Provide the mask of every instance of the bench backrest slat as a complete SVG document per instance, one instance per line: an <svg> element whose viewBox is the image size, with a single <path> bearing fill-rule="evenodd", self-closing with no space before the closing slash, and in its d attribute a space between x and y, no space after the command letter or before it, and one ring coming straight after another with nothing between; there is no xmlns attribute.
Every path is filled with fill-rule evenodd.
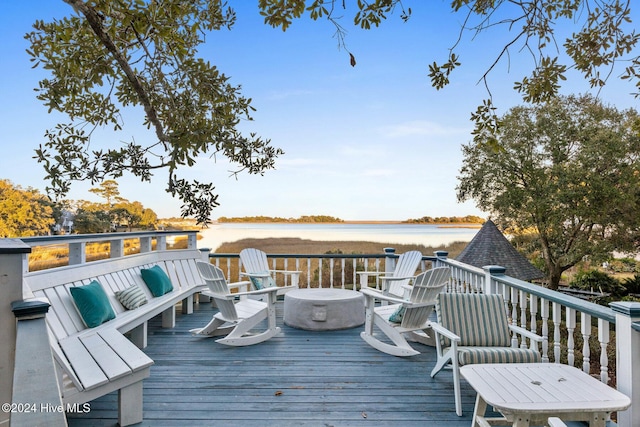
<svg viewBox="0 0 640 427"><path fill-rule="evenodd" d="M176 250L144 253L120 258L97 261L77 266L69 266L48 270L26 273L25 278L25 286L36 297L44 297L49 300L51 307L47 316L47 321L56 338L59 340L85 329L85 325L77 310L70 293L70 287L85 285L94 280L99 281L107 295L112 306L117 315L127 311L114 296L116 291L123 290L135 284L139 286L150 301L154 298L140 275L140 269L158 265L167 273L174 287L174 293L202 284L202 280L197 272L195 261L201 258L200 250L190 250Z"/></svg>

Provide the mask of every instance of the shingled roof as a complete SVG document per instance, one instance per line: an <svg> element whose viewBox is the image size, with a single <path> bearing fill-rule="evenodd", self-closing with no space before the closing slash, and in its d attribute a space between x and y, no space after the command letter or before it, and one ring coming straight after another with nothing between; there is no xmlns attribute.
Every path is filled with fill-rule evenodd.
<svg viewBox="0 0 640 427"><path fill-rule="evenodd" d="M521 280L530 281L543 278L545 274L534 266L521 254L516 250L506 237L502 234L491 220L487 220L478 232L456 259L461 262L475 266L480 268L489 265L498 265L506 268L506 275L517 278Z"/></svg>

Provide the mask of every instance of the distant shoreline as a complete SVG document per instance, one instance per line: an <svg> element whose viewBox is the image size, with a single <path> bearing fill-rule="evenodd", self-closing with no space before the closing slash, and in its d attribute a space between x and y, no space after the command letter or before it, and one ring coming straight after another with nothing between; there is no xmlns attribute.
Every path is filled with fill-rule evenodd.
<svg viewBox="0 0 640 427"><path fill-rule="evenodd" d="M378 224L383 225L405 225L409 226L414 225L429 225L436 226L439 228L481 228L483 224L475 223L420 223L414 222L414 223L390 220L347 220L339 222L288 222L266 221L257 221L245 222L235 221L223 222L213 221L211 225L222 224L291 224L314 225L330 225L351 224L374 225Z"/></svg>

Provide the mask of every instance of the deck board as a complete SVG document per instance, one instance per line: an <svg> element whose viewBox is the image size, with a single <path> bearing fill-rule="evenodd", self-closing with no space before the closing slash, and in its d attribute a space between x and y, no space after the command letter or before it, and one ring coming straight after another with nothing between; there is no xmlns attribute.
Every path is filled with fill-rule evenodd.
<svg viewBox="0 0 640 427"><path fill-rule="evenodd" d="M177 326L171 329L161 329L159 317L150 321L147 354L156 362L151 368L151 376L144 381L144 421L139 426L379 426L383 425L465 427L470 426L475 393L462 381L463 417L457 417L455 413L451 372L446 370L432 380L429 375L435 361L435 349L417 344L413 344L422 354L408 358L400 358L384 354L368 346L359 336L362 327L347 330L310 332L291 328L282 324L282 303L278 305L278 320L283 332L262 344L244 347L229 347L216 343L213 338L192 337L188 330L207 324L214 311L209 304L196 304L193 315L177 314ZM117 419L117 393L112 393L91 402L90 413L69 415L69 427L100 426L115 426Z"/></svg>

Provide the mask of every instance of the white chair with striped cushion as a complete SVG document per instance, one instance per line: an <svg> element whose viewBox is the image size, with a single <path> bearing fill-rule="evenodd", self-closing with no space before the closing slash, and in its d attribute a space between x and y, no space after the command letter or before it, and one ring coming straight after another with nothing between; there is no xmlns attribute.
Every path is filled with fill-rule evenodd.
<svg viewBox="0 0 640 427"><path fill-rule="evenodd" d="M456 414L462 415L460 392L459 366L481 363L531 363L540 362L539 343L542 342L542 337L523 328L509 324L502 295L444 293L439 295L436 303L437 323L432 322L432 329L435 334L437 361L431 373L432 378L446 366L451 365L453 373ZM512 332L530 340L530 347L517 346L517 340L512 340Z"/></svg>

